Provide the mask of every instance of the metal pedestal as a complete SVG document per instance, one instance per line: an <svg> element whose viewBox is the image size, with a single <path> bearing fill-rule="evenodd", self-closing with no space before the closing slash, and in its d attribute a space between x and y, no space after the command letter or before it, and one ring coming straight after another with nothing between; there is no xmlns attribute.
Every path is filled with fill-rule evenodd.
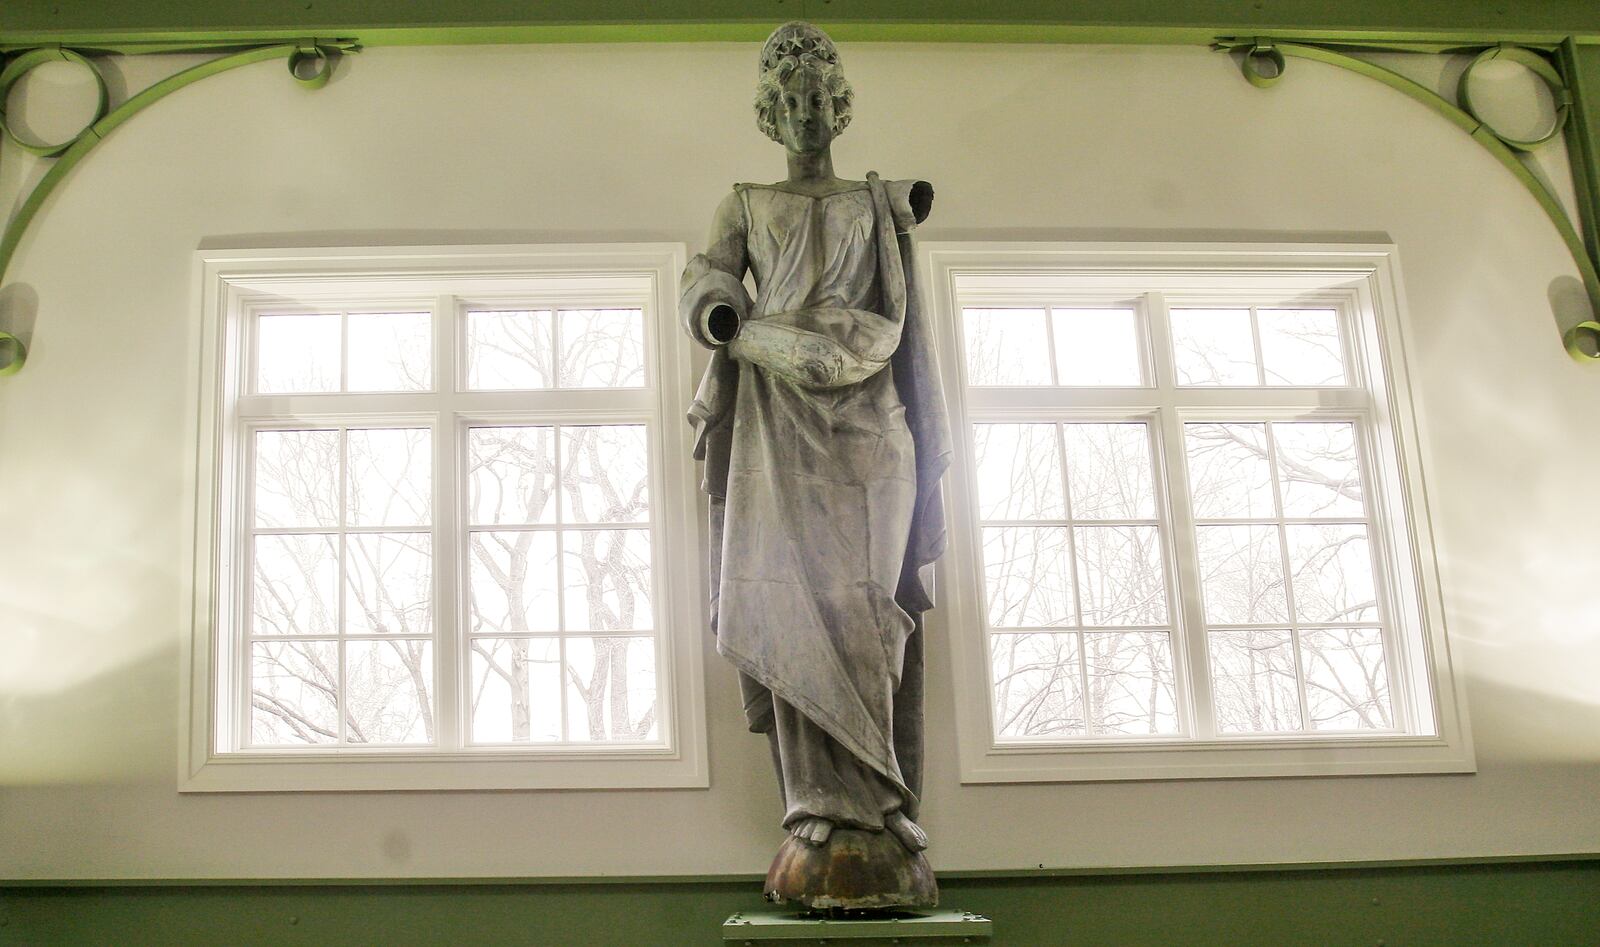
<svg viewBox="0 0 1600 947"><path fill-rule="evenodd" d="M954 910L901 910L876 916L836 918L814 913L802 913L790 908L776 907L735 913L722 924L723 942L734 945L762 945L780 942L795 944L833 944L847 942L854 947L870 945L938 945L945 947L961 944L990 944L993 922L985 916Z"/></svg>

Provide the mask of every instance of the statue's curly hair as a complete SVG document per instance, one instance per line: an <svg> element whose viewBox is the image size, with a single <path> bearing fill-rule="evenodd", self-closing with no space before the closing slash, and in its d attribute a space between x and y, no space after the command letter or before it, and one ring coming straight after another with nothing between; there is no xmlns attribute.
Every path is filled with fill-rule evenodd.
<svg viewBox="0 0 1600 947"><path fill-rule="evenodd" d="M782 86L796 71L805 70L818 73L824 89L832 96L834 112L833 135L837 136L849 125L852 115L853 90L836 59L829 61L807 52L798 52L778 57L773 65L762 70L758 83L754 105L758 128L769 138L776 142L783 143L777 124L777 112L782 96Z"/></svg>

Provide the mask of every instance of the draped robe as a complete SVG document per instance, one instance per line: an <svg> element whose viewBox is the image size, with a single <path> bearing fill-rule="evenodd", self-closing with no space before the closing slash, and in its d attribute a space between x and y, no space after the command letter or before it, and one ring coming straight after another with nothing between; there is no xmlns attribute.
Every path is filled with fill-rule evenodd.
<svg viewBox="0 0 1600 947"><path fill-rule="evenodd" d="M939 479L949 462L950 446L930 329L913 276L911 181L882 183L875 174L858 187L814 197L775 186L738 185L719 209L710 246L685 269L680 310L692 337L713 346L707 316L716 305L731 306L741 318L737 337L716 349L689 414L710 497L712 620L719 651L738 668L749 728L771 735L788 824L810 815L857 828L882 829L884 815L898 809L915 820L921 781L923 681L921 615L931 604L931 565L945 545ZM741 281L747 266L754 275L758 295L751 301Z"/></svg>

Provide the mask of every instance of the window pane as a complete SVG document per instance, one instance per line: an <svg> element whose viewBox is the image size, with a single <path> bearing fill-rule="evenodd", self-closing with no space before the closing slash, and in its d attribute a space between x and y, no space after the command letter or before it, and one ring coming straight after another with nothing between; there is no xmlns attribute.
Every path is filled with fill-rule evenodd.
<svg viewBox="0 0 1600 947"><path fill-rule="evenodd" d="M1249 733L1299 730L1301 725L1291 634L1286 630L1232 630L1212 632L1209 636L1213 691L1217 728L1222 733Z"/></svg>
<svg viewBox="0 0 1600 947"><path fill-rule="evenodd" d="M254 643L251 648L251 741L253 745L328 744L338 741L337 700L339 685L338 644L331 641L276 641Z"/></svg>
<svg viewBox="0 0 1600 947"><path fill-rule="evenodd" d="M1346 384L1337 314L1333 309L1305 310L1284 310L1262 309L1257 313L1266 382L1270 385L1342 385Z"/></svg>
<svg viewBox="0 0 1600 947"><path fill-rule="evenodd" d="M551 426L520 426L516 427L474 427L469 430L469 522L474 525L525 524L547 524L555 522L555 463L554 450L555 428Z"/></svg>
<svg viewBox="0 0 1600 947"><path fill-rule="evenodd" d="M974 450L980 517L986 520L1065 519L1066 514L1063 495L1060 454L1057 442L1057 427L1052 424L974 424Z"/></svg>
<svg viewBox="0 0 1600 947"><path fill-rule="evenodd" d="M1355 444L1354 425L1348 422L1324 423L1297 422L1272 424L1285 517L1360 517L1363 512L1363 491Z"/></svg>
<svg viewBox="0 0 1600 947"><path fill-rule="evenodd" d="M969 385L978 386L1035 386L1052 384L1048 333L1043 309L963 309L963 317Z"/></svg>
<svg viewBox="0 0 1600 947"><path fill-rule="evenodd" d="M1371 557L1364 525L1334 525L1286 526L1297 618L1302 621L1331 623L1377 621L1377 612Z"/></svg>
<svg viewBox="0 0 1600 947"><path fill-rule="evenodd" d="M434 742L434 721L431 695L433 688L433 650L431 641L415 640L351 641L346 644L348 691L346 702L346 738L349 743L389 744L424 744Z"/></svg>
<svg viewBox="0 0 1600 947"><path fill-rule="evenodd" d="M1074 527L1074 536L1083 622L1086 626L1107 625L1158 625L1167 622L1167 606L1160 538L1155 526L1116 526L1112 527Z"/></svg>
<svg viewBox="0 0 1600 947"><path fill-rule="evenodd" d="M1136 313L1129 309L1070 309L1054 308L1052 312L1058 371L1061 385L1138 386L1144 382L1140 353Z"/></svg>
<svg viewBox="0 0 1600 947"><path fill-rule="evenodd" d="M471 532L469 542L469 631L473 634L520 631L553 631L558 629L557 545L554 531L521 531Z"/></svg>
<svg viewBox="0 0 1600 947"><path fill-rule="evenodd" d="M1173 309L1171 313L1171 326L1178 384L1188 386L1256 386L1258 382L1249 311L1245 309Z"/></svg>
<svg viewBox="0 0 1600 947"><path fill-rule="evenodd" d="M651 555L649 531L644 529L609 530L584 529L563 531L564 571L565 586L563 598L567 631L642 630L654 627L651 599Z"/></svg>
<svg viewBox="0 0 1600 947"><path fill-rule="evenodd" d="M476 743L500 743L553 742L561 739L560 656L559 640L552 638L489 638L472 640L470 705L472 725L471 740Z"/></svg>
<svg viewBox="0 0 1600 947"><path fill-rule="evenodd" d="M1074 519L1146 519L1156 517L1148 429L1144 423L1087 424L1070 423L1064 425L1072 515Z"/></svg>
<svg viewBox="0 0 1600 947"><path fill-rule="evenodd" d="M567 739L574 741L655 741L659 739L656 711L656 665L655 640L649 637L581 637L566 639L568 703Z"/></svg>
<svg viewBox="0 0 1600 947"><path fill-rule="evenodd" d="M317 534L313 535L267 535L254 537L253 631L254 635L316 635L337 634L337 594L339 570L335 535Z"/></svg>
<svg viewBox="0 0 1600 947"><path fill-rule="evenodd" d="M1239 525L1235 526L1200 526L1196 528L1198 554L1206 622L1216 624L1280 623L1289 620L1278 527L1274 526Z"/></svg>
<svg viewBox="0 0 1600 947"><path fill-rule="evenodd" d="M468 388L474 390L536 389L553 387L554 373L552 312L548 311L525 311L468 311L467 316L467 336L466 351Z"/></svg>
<svg viewBox="0 0 1600 947"><path fill-rule="evenodd" d="M352 313L348 314L348 341L347 390L360 392L373 391L424 391L432 389L432 314L425 312L406 313Z"/></svg>
<svg viewBox="0 0 1600 947"><path fill-rule="evenodd" d="M584 388L617 387L642 387L645 383L644 333L642 311L638 309L611 310L565 310L560 313L560 386Z"/></svg>
<svg viewBox="0 0 1600 947"><path fill-rule="evenodd" d="M260 393L335 392L340 389L341 330L339 314L297 314L293 315L263 315L258 318L257 372L256 391Z"/></svg>
<svg viewBox="0 0 1600 947"><path fill-rule="evenodd" d="M996 527L983 529L983 553L988 601L988 618L991 627L1044 626L1072 625L1076 623L1068 551L1068 530L1063 527Z"/></svg>
<svg viewBox="0 0 1600 947"><path fill-rule="evenodd" d="M350 633L373 633L427 635L433 631L432 536L427 533L401 533L397 534L355 534L346 537L347 565L346 630Z"/></svg>
<svg viewBox="0 0 1600 947"><path fill-rule="evenodd" d="M649 518L649 461L647 433L644 425L597 425L593 426L562 426L561 431L562 483L562 513L564 521L570 523L613 523L646 522Z"/></svg>
<svg viewBox="0 0 1600 947"><path fill-rule="evenodd" d="M994 694L995 730L997 737L1081 737L1085 734L1077 634L1028 633L990 635L990 651Z"/></svg>
<svg viewBox="0 0 1600 947"><path fill-rule="evenodd" d="M1375 628L1305 629L1300 636L1302 662L1306 679L1308 706L1313 728L1319 730L1383 730L1392 728L1392 720L1382 632Z"/></svg>
<svg viewBox="0 0 1600 947"><path fill-rule="evenodd" d="M1194 514L1197 519L1243 518L1271 518L1276 516L1264 424L1231 424L1187 423L1185 429L1188 471Z"/></svg>
<svg viewBox="0 0 1600 947"><path fill-rule="evenodd" d="M1083 644L1087 666L1091 730L1096 734L1172 734L1178 731L1175 692L1175 680L1170 638L1166 632L1131 632L1127 633L1084 633Z"/></svg>
<svg viewBox="0 0 1600 947"><path fill-rule="evenodd" d="M340 522L339 508L340 434L335 430L259 431L255 437L255 523L262 527L338 526Z"/></svg>
<svg viewBox="0 0 1600 947"><path fill-rule="evenodd" d="M347 432L349 456L348 523L353 526L414 526L431 524L432 515L432 432L425 428L383 428L379 429L352 429Z"/></svg>

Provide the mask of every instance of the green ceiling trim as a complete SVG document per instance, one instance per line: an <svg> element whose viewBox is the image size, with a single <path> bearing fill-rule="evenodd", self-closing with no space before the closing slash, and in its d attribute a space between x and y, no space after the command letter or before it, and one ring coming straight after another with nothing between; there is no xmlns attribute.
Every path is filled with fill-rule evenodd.
<svg viewBox="0 0 1600 947"><path fill-rule="evenodd" d="M75 47L113 43L213 40L264 42L310 35L355 35L368 45L533 42L760 41L776 23L798 18L816 22L842 41L1078 42L1206 44L1219 35L1271 35L1283 40L1554 44L1569 36L1600 43L1600 5L1588 0L1343 0L1274 0L1270 3L1208 0L912 0L430 0L426 3L396 3L391 0L160 0L112 3L101 0L8 0L0 12L0 43L36 45L57 41Z"/></svg>
<svg viewBox="0 0 1600 947"><path fill-rule="evenodd" d="M788 18L781 7L772 17L746 22L661 22L411 26L392 26L343 23L275 29L173 29L16 31L0 27L0 50L34 47L46 43L124 53L168 51L170 47L233 46L289 41L310 31L335 35L359 36L366 47L456 45L728 42L761 43L774 26ZM834 19L824 9L813 20L841 43L902 42L1000 44L1207 45L1220 36L1255 35L1249 24L1226 20L1208 26L1135 26L1104 24L969 22L865 22ZM1430 51L1481 46L1503 41L1529 46L1555 46L1571 35L1581 44L1600 44L1600 29L1571 32L1543 30L1334 30L1279 28L1270 33L1279 39Z"/></svg>
<svg viewBox="0 0 1600 947"><path fill-rule="evenodd" d="M55 160L10 219L0 237L0 286L17 248L33 219L64 178L113 130L159 100L202 79L246 65L273 59L285 59L291 78L311 90L327 84L338 55L360 49L353 41L305 38L294 42L261 46L232 51L158 81L108 112L105 81L94 61L80 52L54 45L18 52L8 56L0 73L0 109L8 92L28 71L46 62L65 61L81 64L94 72L100 94L93 119L73 137L60 143L38 143L23 138L6 122L5 113L0 110L0 125L6 135L29 152ZM0 332L0 377L19 372L27 358L26 345L12 333Z"/></svg>
<svg viewBox="0 0 1600 947"><path fill-rule="evenodd" d="M72 140L55 144L37 143L17 135L6 120L4 111L11 89L21 78L38 65L54 61L74 62L89 69L97 83L97 102L90 126L105 117L109 103L108 91L103 75L79 53L58 47L32 49L11 59L0 72L0 130L18 146L28 152L41 157L55 157L71 146Z"/></svg>
<svg viewBox="0 0 1600 947"><path fill-rule="evenodd" d="M1333 65L1376 80L1424 104L1466 132L1500 162L1530 192L1560 234L1577 266L1593 312L1600 319L1600 270L1593 250L1596 209L1592 190L1580 203L1580 221L1575 224L1550 189L1518 155L1548 142L1559 134L1573 112L1574 95L1562 73L1542 54L1526 47L1498 44L1482 48L1462 76L1457 89L1458 105L1410 79L1333 46L1282 42L1269 37L1217 42L1216 49L1242 54L1239 61L1244 77L1258 88L1270 88L1284 78L1288 58L1301 58ZM1549 133L1531 141L1503 136L1473 114L1467 87L1472 72L1479 64L1497 58L1510 59L1531 68L1549 86L1557 104L1557 117ZM1570 328L1563 337L1564 346L1573 359L1583 362L1600 361L1600 321L1583 321ZM1585 157L1592 169L1594 138L1574 134L1568 146ZM1580 233L1580 226L1591 235L1588 243Z"/></svg>
<svg viewBox="0 0 1600 947"><path fill-rule="evenodd" d="M0 377L8 376L20 371L26 359L26 348L19 338L8 332L0 331Z"/></svg>
<svg viewBox="0 0 1600 947"><path fill-rule="evenodd" d="M1578 45L1570 41L1563 44L1557 51L1558 64L1569 85L1572 101L1568 139L1575 189L1581 206L1592 211L1582 219L1584 241L1593 259L1600 260L1600 47Z"/></svg>

